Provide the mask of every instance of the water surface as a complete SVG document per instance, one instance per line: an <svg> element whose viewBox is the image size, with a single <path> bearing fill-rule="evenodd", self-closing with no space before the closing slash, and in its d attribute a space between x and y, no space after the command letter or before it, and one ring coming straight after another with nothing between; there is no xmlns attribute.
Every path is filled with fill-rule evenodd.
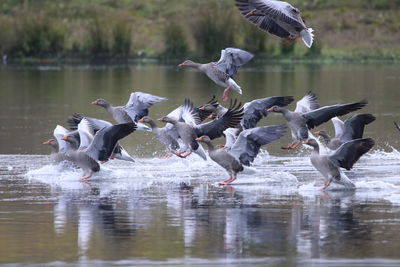
<svg viewBox="0 0 400 267"><path fill-rule="evenodd" d="M48 148L40 144L51 136L56 123L66 126L66 117L75 112L112 121L105 111L89 102L101 97L117 105L125 104L131 91L139 90L167 97L168 101L154 105L149 115L158 118L171 110L189 96L197 105L206 102L214 94L221 98L222 90L200 73L177 69L173 67L148 65L110 68L0 68L0 155L0 263L51 265L58 263L85 265L152 265L183 266L204 265L239 266L246 265L275 266L279 265L328 266L400 266L399 248L400 204L400 174L399 132L394 129L393 120L400 120L398 87L400 66L379 64L363 65L295 65L251 66L239 72L236 81L243 87L244 95L237 97L244 102L257 98L275 95L293 95L297 100L310 90L316 92L322 105L356 101L366 98L370 103L361 111L375 114L377 120L366 128L365 136L374 138L377 143L372 152L363 157L353 170L345 173L356 183L357 191L332 190L321 192L322 178L312 167L308 157L311 150L304 148L294 152L281 151L280 146L290 141L289 135L266 147L250 169L238 176L238 180L230 187L221 188L217 182L226 178L226 173L212 161L202 161L198 157L159 159L163 154L162 147L147 133L134 133L121 142L138 161L130 163L115 160L104 164L101 171L85 184L78 181L82 173L67 164L52 165L48 156ZM280 116L274 114L263 121L262 125L285 123ZM333 130L328 122L317 129Z"/></svg>

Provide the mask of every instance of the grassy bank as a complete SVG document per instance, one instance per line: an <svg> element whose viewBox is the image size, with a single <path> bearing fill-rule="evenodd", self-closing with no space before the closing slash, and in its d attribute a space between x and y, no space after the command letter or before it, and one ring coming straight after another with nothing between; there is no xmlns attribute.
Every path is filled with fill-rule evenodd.
<svg viewBox="0 0 400 267"><path fill-rule="evenodd" d="M276 36L267 35L245 21L239 14L232 0L209 0L205 1L187 0L83 0L2 0L0 4L0 55L7 55L10 61L26 62L43 61L109 61L114 62L147 59L161 59L165 61L178 61L186 57L216 59L221 49L230 46L240 47L255 53L262 59L289 60L377 60L381 59L398 61L400 57L400 0L384 0L366 1L360 0L346 1L310 0L306 1L294 0L290 2L302 10L303 16L309 26L315 29L316 41L312 48L307 50L300 40L290 45L281 42Z"/></svg>

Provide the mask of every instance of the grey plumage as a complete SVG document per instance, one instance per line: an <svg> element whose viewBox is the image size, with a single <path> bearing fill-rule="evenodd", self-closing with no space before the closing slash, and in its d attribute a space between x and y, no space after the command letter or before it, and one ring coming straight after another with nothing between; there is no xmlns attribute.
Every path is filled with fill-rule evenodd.
<svg viewBox="0 0 400 267"><path fill-rule="evenodd" d="M84 117L78 114L73 114L75 115L70 116L67 121L70 129L75 130L78 128L78 124L84 119L88 122L88 124L91 128L94 134L96 133L103 128L112 126L113 124L107 121L99 119L88 117ZM111 158L114 158L126 161L134 162L135 161L133 157L119 144L117 143L114 150L112 156L111 154ZM79 139L79 134L77 136Z"/></svg>
<svg viewBox="0 0 400 267"><path fill-rule="evenodd" d="M225 88L223 95L223 100L226 101L228 100L227 95L229 89L232 89L242 95L242 91L239 85L232 79L235 75L240 67L248 62L253 58L252 54L246 51L240 49L234 48L227 48L222 50L221 51L221 56L218 62L212 62L203 64L187 60L178 65L181 67L189 67L194 68L200 71L205 73L209 78L217 84Z"/></svg>
<svg viewBox="0 0 400 267"><path fill-rule="evenodd" d="M243 170L243 165L249 166L251 162L253 162L261 147L282 137L286 127L284 126L265 126L263 127L259 127L242 131L230 150L224 149L225 148L216 149L208 136L202 136L196 139L207 144L210 158L222 167L228 171L230 178L221 184L228 184L234 181L236 178L237 173Z"/></svg>
<svg viewBox="0 0 400 267"><path fill-rule="evenodd" d="M140 122L149 124L152 129L152 132L155 136L162 144L166 146L167 150L172 151L178 151L180 147L179 144L176 139L171 136L168 132L168 128L166 127L159 128L153 120L149 117L145 116L145 117L138 121Z"/></svg>
<svg viewBox="0 0 400 267"><path fill-rule="evenodd" d="M284 107L291 103L295 99L291 96L271 96L273 97L268 97L251 101L244 104L243 109L244 107L244 114L243 118L240 123L243 129L247 129L254 128L260 120L268 115L267 109L273 106L277 106Z"/></svg>
<svg viewBox="0 0 400 267"><path fill-rule="evenodd" d="M249 166L251 162L253 162L255 158L258 154L261 147L262 146L270 143L281 138L284 135L286 127L279 125L277 126L268 126L258 127L250 129L245 130L240 133L236 141L231 148L229 152L232 155L237 159L244 165Z"/></svg>
<svg viewBox="0 0 400 267"><path fill-rule="evenodd" d="M230 106L224 115L216 119L206 123L195 125L194 128L196 135L199 136L207 135L211 140L222 136L224 130L238 126L243 117L243 108L241 107L241 103L239 103L235 100Z"/></svg>
<svg viewBox="0 0 400 267"><path fill-rule="evenodd" d="M118 124L136 122L144 116L147 116L149 111L147 110L154 104L163 101L167 100L166 98L140 92L131 93L129 100L125 106L113 106L103 99L97 99L91 103L95 105L101 106L106 109L106 110L114 119Z"/></svg>
<svg viewBox="0 0 400 267"><path fill-rule="evenodd" d="M289 40L294 40L301 36L307 47L311 47L313 40L312 28L307 28L304 21L301 17L299 10L288 3L283 1L265 0L236 0L235 3L242 16L251 23L256 25L257 27L266 32Z"/></svg>
<svg viewBox="0 0 400 267"><path fill-rule="evenodd" d="M355 187L354 183L349 180L340 170L340 168L344 168L350 170L360 157L371 149L375 144L374 140L370 138L364 139L356 139L345 143L340 146L333 154L329 155L319 155L319 146L315 139L310 139L303 142L315 148L311 154L311 161L313 165L325 178L325 184L323 189L326 189L330 184L332 182L338 183L350 188L354 188Z"/></svg>
<svg viewBox="0 0 400 267"><path fill-rule="evenodd" d="M86 179L90 178L93 172L98 172L100 169L100 164L96 161L107 161L111 156L119 140L133 132L136 128L136 124L132 123L113 125L105 127L98 131L93 135L93 129L92 129L89 121L84 118L78 125L78 129L80 137L80 145L79 149L71 154L71 161L83 169L85 175L80 179Z"/></svg>
<svg viewBox="0 0 400 267"><path fill-rule="evenodd" d="M282 148L288 149L292 149L298 146L301 141L308 139L309 134L309 130L327 121L336 116L344 115L348 113L363 108L367 103L366 99L362 101L348 104L341 104L326 106L307 112L303 113L297 112L293 112L281 107L275 106L267 110L273 112L282 113L283 117L288 121L288 125L291 130L294 143L288 146Z"/></svg>
<svg viewBox="0 0 400 267"><path fill-rule="evenodd" d="M332 138L328 135L326 131L319 131L315 133L323 137L328 148L334 150L344 143L355 139L359 139L363 137L364 130L365 126L373 122L376 118L371 114L355 114L347 119L343 124L341 132L336 132L334 138Z"/></svg>

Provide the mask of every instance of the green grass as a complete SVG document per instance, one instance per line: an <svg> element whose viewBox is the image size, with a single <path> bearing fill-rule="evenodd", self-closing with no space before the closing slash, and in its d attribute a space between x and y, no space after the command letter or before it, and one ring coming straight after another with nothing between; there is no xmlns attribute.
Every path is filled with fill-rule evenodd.
<svg viewBox="0 0 400 267"><path fill-rule="evenodd" d="M400 37L398 33L400 26L400 0L335 0L291 0L292 4L300 9L309 26L315 29L316 42L311 49L307 49L300 40L291 45L284 44L277 37L265 34L242 18L236 8L233 0L210 0L204 1L190 0L70 0L1 0L0 5L0 54L8 54L10 59L35 58L64 58L73 57L80 58L102 56L132 59L141 56L153 58L160 56L165 59L190 57L216 60L222 47L239 47L255 53L260 57L267 59L273 58L285 60L292 58L296 60L303 58L369 58L398 60L400 48Z"/></svg>

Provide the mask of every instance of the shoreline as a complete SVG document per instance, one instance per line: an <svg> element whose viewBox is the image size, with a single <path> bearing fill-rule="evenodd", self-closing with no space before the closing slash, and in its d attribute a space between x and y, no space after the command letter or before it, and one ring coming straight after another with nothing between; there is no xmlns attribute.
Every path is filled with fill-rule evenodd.
<svg viewBox="0 0 400 267"><path fill-rule="evenodd" d="M175 59L160 57L150 57L128 56L126 57L111 55L106 56L78 57L44 57L8 58L0 64L0 68L27 67L38 67L42 66L57 67L80 66L84 65L95 66L128 66L145 64L154 65L154 64L167 66L176 65L188 57L173 58ZM354 54L346 53L314 55L292 55L288 56L262 55L257 55L253 62L256 65L262 65L274 63L277 64L307 64L311 63L316 64L338 64L342 63L359 64L361 63L366 64L376 63L389 64L400 64L400 52L375 53L366 53ZM209 60L204 58L194 58L200 62Z"/></svg>

